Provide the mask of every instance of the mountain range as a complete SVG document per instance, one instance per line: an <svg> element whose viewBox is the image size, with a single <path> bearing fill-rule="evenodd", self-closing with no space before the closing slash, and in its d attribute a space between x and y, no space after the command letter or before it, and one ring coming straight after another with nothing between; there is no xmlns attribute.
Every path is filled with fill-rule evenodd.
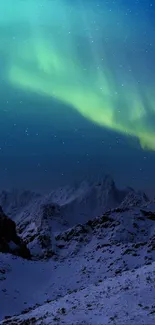
<svg viewBox="0 0 155 325"><path fill-rule="evenodd" d="M109 325L113 324L130 325L155 325L155 200L150 200L144 192L128 188L120 191L109 175L98 182L90 183L84 182L75 188L67 186L53 191L45 195L28 191L1 191L0 196L0 204L8 221L12 220L16 228L16 235L9 237L0 231L0 240L7 242L8 251L4 251L0 244L0 324L24 325L28 324L77 325ZM18 243L31 254L23 255L23 250L17 248Z"/></svg>

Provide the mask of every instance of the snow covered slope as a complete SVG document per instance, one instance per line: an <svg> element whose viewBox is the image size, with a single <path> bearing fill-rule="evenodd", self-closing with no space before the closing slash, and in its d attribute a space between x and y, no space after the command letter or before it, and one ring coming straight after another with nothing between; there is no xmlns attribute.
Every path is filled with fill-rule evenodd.
<svg viewBox="0 0 155 325"><path fill-rule="evenodd" d="M155 322L155 308L153 292L154 291L155 273L155 262L152 265L143 267L134 271L128 271L119 276L111 278L107 278L105 281L90 285L80 290L73 290L64 296L52 301L48 301L41 306L37 306L23 311L22 315L11 318L8 318L0 324L9 324L13 325L18 324L23 325L32 324L36 324L40 325L44 324L51 325L63 324L70 325L109 325L118 324L123 325L127 324L134 325L153 325Z"/></svg>
<svg viewBox="0 0 155 325"><path fill-rule="evenodd" d="M31 261L7 254L0 254L0 312L1 324L49 324L60 325L64 324L93 325L123 324L130 325L151 325L155 324L155 203L148 200L144 193L136 193L131 189L127 190L125 195L114 190L110 192L103 188L100 193L98 189L94 191L94 184L91 188L84 184L76 190L64 189L60 199L60 191L51 193L44 197L35 198L14 216L21 234L29 243L35 256ZM49 237L49 242L42 249L40 254L35 251L40 234ZM66 215L71 211L77 211L73 208L69 209L69 203L72 207L75 201L75 207L79 206L81 213L79 222L76 214L76 222L70 222L75 215ZM102 209L103 213L96 214L94 219L95 208L91 210L91 205L96 207L96 211ZM87 205L86 213L82 223L82 210ZM51 254L47 254L47 248L51 248ZM92 204L93 192L95 196L95 202ZM109 210L110 200L113 204ZM62 211L66 211L65 218ZM12 316L16 314L20 316Z"/></svg>

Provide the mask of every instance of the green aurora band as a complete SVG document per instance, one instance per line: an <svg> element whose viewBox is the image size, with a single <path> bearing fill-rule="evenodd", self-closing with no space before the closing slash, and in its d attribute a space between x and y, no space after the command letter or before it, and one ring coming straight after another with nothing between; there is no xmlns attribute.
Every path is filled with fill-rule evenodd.
<svg viewBox="0 0 155 325"><path fill-rule="evenodd" d="M72 4L67 0L40 1L40 0L15 1L13 9L9 0L4 3L0 5L0 55L5 55L6 59L3 78L12 86L41 95L52 97L68 105L79 112L82 116L99 125L117 132L135 137L139 140L142 147L146 149L155 150L155 78L151 69L151 58L145 52L141 51L142 46L141 27L142 21L149 34L152 28L141 13L138 23L117 10L111 12L105 7L95 6L91 3L79 1L79 5Z"/></svg>

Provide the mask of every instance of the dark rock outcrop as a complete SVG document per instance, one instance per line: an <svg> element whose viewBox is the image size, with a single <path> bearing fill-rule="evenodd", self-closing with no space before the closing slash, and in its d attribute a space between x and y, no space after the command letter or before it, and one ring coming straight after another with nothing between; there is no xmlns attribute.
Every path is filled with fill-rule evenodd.
<svg viewBox="0 0 155 325"><path fill-rule="evenodd" d="M15 222L5 215L1 206L0 207L0 252L7 253L12 253L12 254L20 256L27 259L30 259L30 252L26 245L23 241L17 234L16 230L16 226Z"/></svg>

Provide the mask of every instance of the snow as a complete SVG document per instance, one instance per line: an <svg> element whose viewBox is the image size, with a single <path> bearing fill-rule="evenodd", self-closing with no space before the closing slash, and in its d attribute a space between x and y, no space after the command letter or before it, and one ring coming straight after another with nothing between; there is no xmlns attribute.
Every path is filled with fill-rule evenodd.
<svg viewBox="0 0 155 325"><path fill-rule="evenodd" d="M60 325L64 324L93 325L123 324L128 325L153 325L155 321L155 305L154 301L155 293L155 218L150 219L148 213L155 213L155 205L146 198L144 193L131 191L117 201L118 196L117 189L113 191L114 185L110 180L111 185L101 186L101 194L98 186L94 191L94 184L90 191L85 182L76 191L68 188L42 197L36 197L33 193L33 198L28 200L27 205L18 203L14 217L21 235L26 240L33 254L33 259L29 261L13 255L0 253L0 324L52 324ZM94 211L100 211L102 205L103 214L96 214L96 219L91 213L92 193L98 193L93 204ZM85 217L82 223L76 218L81 211L85 206ZM49 239L43 249L39 238L46 235ZM108 202L113 201L112 208L105 213L108 196ZM67 212L72 214L74 222L70 222L71 216L67 216ZM55 254L48 255L51 249ZM109 184L109 179L102 183ZM75 209L79 205L78 213ZM65 211L65 218L62 212Z"/></svg>
<svg viewBox="0 0 155 325"><path fill-rule="evenodd" d="M129 271L125 272L121 275L116 277L111 277L101 282L87 286L84 289L74 290L64 296L48 302L29 311L25 310L20 316L11 319L6 322L12 325L15 319L18 325L18 322L34 318L37 320L36 324L87 324L92 325L96 324L100 325L107 324L122 324L152 325L155 320L155 307L153 294L155 278L155 262L151 265L142 267L133 272Z"/></svg>

